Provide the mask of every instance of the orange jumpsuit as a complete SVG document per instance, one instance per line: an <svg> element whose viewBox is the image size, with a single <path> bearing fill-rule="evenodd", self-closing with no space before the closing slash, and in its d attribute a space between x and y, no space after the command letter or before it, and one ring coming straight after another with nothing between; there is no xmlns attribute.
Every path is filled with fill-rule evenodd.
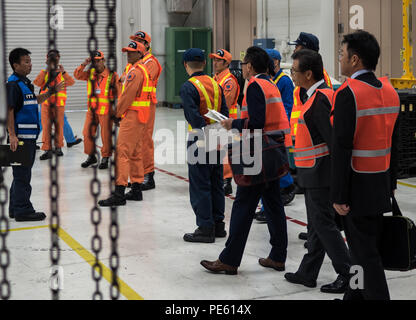
<svg viewBox="0 0 416 320"><path fill-rule="evenodd" d="M233 106L238 98L239 92L239 85L234 77L230 77L229 79L224 82L222 86L228 109L230 110L231 106ZM230 164L228 162L228 156L225 156L223 161L224 165L223 175L223 179L232 178L232 172ZM230 72L229 69L225 69L224 71L214 76L214 80L221 84L222 81L227 75ZM237 114L235 114L235 120L237 118ZM230 112L230 117L233 118L231 114Z"/></svg>
<svg viewBox="0 0 416 320"><path fill-rule="evenodd" d="M144 101L139 101L143 93L142 91L145 84L145 75L142 69L139 68L139 63L136 63L127 74L123 85L124 89L118 100L116 117L121 119L119 133L117 143L117 149L116 186L127 186L130 177L130 183L143 183L144 179L144 174L142 154L141 150L146 124L149 118L148 109L146 111L148 116L144 116L137 110L133 110L132 107L135 102L139 104L140 102L147 103ZM150 94L149 92L148 106L143 108L150 108Z"/></svg>
<svg viewBox="0 0 416 320"><path fill-rule="evenodd" d="M110 110L104 114L99 114L99 110L96 111L96 116L101 129L101 137L103 145L101 150L101 154L103 158L111 157L112 153L112 129L113 123L111 119L112 111L110 105ZM86 114L86 118L84 124L83 132L84 140L84 153L91 156L94 152L94 142L92 138L96 134L97 126L92 126L92 136L91 136L90 132L90 128L93 123L94 116L93 111L89 109ZM74 71L74 75L77 80L89 81L90 73L89 71L84 71L85 66L81 65ZM102 73L98 75L96 82L96 86L103 81L103 79L108 77L110 71L106 68ZM114 73L111 81L118 92L119 88L119 79L117 73ZM117 92L114 95L115 98L117 96Z"/></svg>
<svg viewBox="0 0 416 320"><path fill-rule="evenodd" d="M56 148L62 148L64 145L63 137L64 117L66 98L66 89L54 95L49 98L49 99L42 103L41 110L41 121L43 130L42 139L42 150L47 151L52 150L51 139L52 122L54 118L56 119L55 134L55 144ZM63 74L59 73L55 80L50 83L50 86L54 86L58 84L63 80L65 83L65 87L72 86L75 82L73 78L66 72ZM47 82L48 72L42 69L36 78L33 83L42 89ZM52 102L56 104L55 113L50 106Z"/></svg>
<svg viewBox="0 0 416 320"><path fill-rule="evenodd" d="M143 160L144 174L150 173L154 171L154 148L153 135L155 119L156 107L157 102L156 97L156 92L154 92L154 99L152 99L150 107L150 116L145 129L144 135L142 153L143 151ZM162 70L159 63L155 57L149 53L148 53L141 62L146 69L148 73L150 81L153 83L155 90Z"/></svg>

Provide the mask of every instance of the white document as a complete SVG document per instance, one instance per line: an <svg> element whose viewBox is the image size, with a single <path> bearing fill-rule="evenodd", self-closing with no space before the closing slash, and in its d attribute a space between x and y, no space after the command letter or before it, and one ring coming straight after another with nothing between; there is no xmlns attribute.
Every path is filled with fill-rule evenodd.
<svg viewBox="0 0 416 320"><path fill-rule="evenodd" d="M208 109L210 110L205 114L205 118L206 117L217 122L220 122L224 120L229 119L227 117L220 113L212 109Z"/></svg>

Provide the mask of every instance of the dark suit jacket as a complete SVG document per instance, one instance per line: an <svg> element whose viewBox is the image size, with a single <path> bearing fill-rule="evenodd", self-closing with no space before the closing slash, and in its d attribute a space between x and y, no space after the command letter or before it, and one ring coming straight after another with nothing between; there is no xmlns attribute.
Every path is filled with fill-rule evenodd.
<svg viewBox="0 0 416 320"><path fill-rule="evenodd" d="M312 138L314 145L323 143L327 143L328 147L331 148L332 136L332 129L330 119L331 103L324 94L318 92L314 101L309 110L305 113L304 118L307 126ZM330 185L330 177L331 169L330 156L325 156L327 157L317 158L315 167L311 168L298 168L298 184L303 188L328 188ZM320 89L326 89L329 87L324 83L317 88ZM304 104L306 101L302 100Z"/></svg>
<svg viewBox="0 0 416 320"><path fill-rule="evenodd" d="M392 190L396 189L398 158L398 135L399 121L396 122L392 139L392 144L390 170L384 173L364 174L353 171L351 165L351 161L356 121L356 106L354 97L352 91L347 87L339 92L336 98L334 110L334 127L333 131L331 193L331 199L333 203L342 204L348 204L351 210L350 214L359 216L376 215L391 211L391 200ZM380 88L382 84L376 77L374 73L365 73L356 78L373 86Z"/></svg>

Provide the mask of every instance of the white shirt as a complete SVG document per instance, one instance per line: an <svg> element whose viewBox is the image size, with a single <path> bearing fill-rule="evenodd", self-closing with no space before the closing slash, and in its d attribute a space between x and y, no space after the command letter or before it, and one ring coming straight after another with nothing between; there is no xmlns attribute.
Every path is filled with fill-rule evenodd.
<svg viewBox="0 0 416 320"><path fill-rule="evenodd" d="M325 82L325 81L323 78L322 80L317 82L312 86L308 89L307 93L308 97L308 99L313 95L317 88Z"/></svg>
<svg viewBox="0 0 416 320"><path fill-rule="evenodd" d="M372 72L371 70L363 69L361 70L360 70L354 73L351 77L351 79L354 79L361 75L366 73L370 73Z"/></svg>

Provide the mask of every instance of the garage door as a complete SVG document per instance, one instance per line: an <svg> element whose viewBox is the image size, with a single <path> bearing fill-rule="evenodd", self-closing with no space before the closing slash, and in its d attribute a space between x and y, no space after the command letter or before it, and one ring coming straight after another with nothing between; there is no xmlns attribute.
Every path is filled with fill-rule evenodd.
<svg viewBox="0 0 416 320"><path fill-rule="evenodd" d="M6 0L6 31L7 53L17 47L24 47L32 52L32 60L33 68L29 78L33 81L41 69L45 69L45 60L48 46L47 37L47 0ZM61 0L57 2L63 9L63 30L59 30L57 34L58 42L57 48L61 53L61 63L69 74L73 76L73 72L78 65L84 61L89 55L87 47L87 42L90 32L89 26L87 22L87 11L89 7L89 1L81 0ZM108 56L106 30L107 21L108 17L105 2L105 0L96 0L96 7L98 14L98 22L95 30L99 48ZM68 89L68 94L67 109L86 109L86 83L82 81L76 81L76 84ZM8 64L8 75L12 72Z"/></svg>

